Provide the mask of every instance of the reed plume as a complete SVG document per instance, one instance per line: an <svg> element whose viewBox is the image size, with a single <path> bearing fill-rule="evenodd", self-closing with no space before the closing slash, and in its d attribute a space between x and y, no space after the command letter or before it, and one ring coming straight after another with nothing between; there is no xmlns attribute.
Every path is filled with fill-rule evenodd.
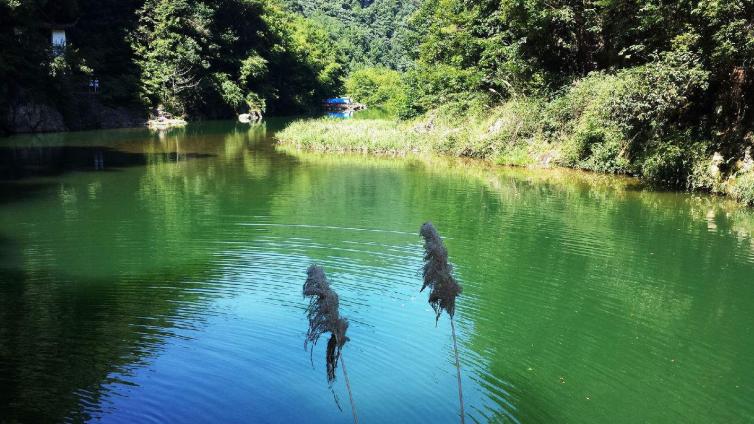
<svg viewBox="0 0 754 424"><path fill-rule="evenodd" d="M358 423L354 401L344 359L342 357L342 348L349 339L346 335L348 327L348 320L339 316L339 297L331 287L322 268L312 264L307 271L307 278L303 287L303 297L309 297L309 304L306 310L309 325L304 345L305 349L311 344L311 352L323 334L330 333L330 337L327 344L326 353L326 366L328 383L332 384L335 380L338 361L341 362L354 418L354 422Z"/></svg>
<svg viewBox="0 0 754 424"><path fill-rule="evenodd" d="M424 281L421 291L429 287L429 302L436 314L436 322L440 317L444 309L452 319L454 315L456 296L462 292L462 288L452 275L453 267L448 261L448 252L439 234L431 222L427 222L420 228L420 235L425 239L424 249L425 247L423 274Z"/></svg>
<svg viewBox="0 0 754 424"><path fill-rule="evenodd" d="M429 287L429 302L436 315L436 322L438 321L443 310L447 312L450 318L457 373L457 379L460 407L460 414L461 424L465 423L465 418L463 396L461 380L461 372L454 321L456 298L462 291L462 287L458 283L452 274L453 269L448 260L448 252L439 234L431 222L427 222L420 228L420 234L424 239L424 248L423 285L420 292Z"/></svg>

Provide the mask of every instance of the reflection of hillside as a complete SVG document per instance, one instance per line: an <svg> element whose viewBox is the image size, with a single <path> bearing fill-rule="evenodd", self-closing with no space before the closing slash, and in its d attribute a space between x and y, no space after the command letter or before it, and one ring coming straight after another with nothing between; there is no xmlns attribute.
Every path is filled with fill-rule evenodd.
<svg viewBox="0 0 754 424"><path fill-rule="evenodd" d="M754 357L749 317L754 294L747 288L753 257L751 243L752 214L713 198L641 191L633 180L569 171L543 171L494 168L478 162L435 158L390 159L349 155L284 154L273 149L269 139L275 123L252 126L207 123L167 133L99 132L8 143L34 170L8 173L19 178L0 185L0 421L42 422L83 421L98 414L101 400L117 396L142 365L153 360L182 328L207 323L218 296L255 291L249 269L268 284L266 311L279 310L282 299L300 316L289 282L280 283L282 262L322 261L335 276L356 335L364 335L353 356L370 359L361 372L373 378L375 368L409 364L403 354L415 361L404 388L395 388L388 375L374 382L385 408L422 413L447 403L440 397L419 407L393 398L413 395L406 386L432 395L446 376L453 380L451 362L443 363L443 321L431 333L418 326L407 327L419 314L432 324L423 295L417 295L421 246L416 230L424 220L432 219L444 235L464 288L458 311L470 413L481 422L673 422L673 417L697 416L700 422L734 422L752 391L741 382L751 374L742 358ZM102 152L106 171L96 168L95 152ZM286 354L271 347L269 355ZM287 334L298 340L297 328Z"/></svg>
<svg viewBox="0 0 754 424"><path fill-rule="evenodd" d="M286 196L275 200L273 215L290 216L298 209L297 219L310 223L337 222L355 227L414 232L422 221L431 218L448 238L448 247L465 288L459 308L464 344L475 362L467 370L485 389L483 405L472 405L481 421L502 422L635 422L650 419L659 422L694 411L701 422L734 421L742 398L719 396L740 383L740 376L747 374L744 358L754 356L754 344L739 342L742 336L751 332L739 317L754 301L746 285L751 276L753 215L750 211L714 198L642 191L633 180L571 171L540 171L490 167L476 162L430 158L388 159L354 155L324 155L287 151L305 165L297 167ZM351 205L362 205L356 214Z"/></svg>
<svg viewBox="0 0 754 424"><path fill-rule="evenodd" d="M712 196L690 196L682 193L658 192L642 188L637 179L566 169L535 169L493 166L483 161L467 159L430 156L386 157L345 153L336 155L300 151L280 145L279 150L294 157L303 163L333 168L376 169L392 169L399 171L406 168L419 170L433 178L460 178L482 184L504 204L524 210L539 209L544 202L561 201L565 198L586 202L595 202L593 213L598 215L604 210L620 209L626 200L640 203L644 213L669 219L683 218L688 224L699 225L704 222L710 231L735 235L745 244L750 243L754 252L754 214L751 210L726 199ZM529 196L520 195L528 189ZM580 220L573 220L573 224L578 225Z"/></svg>
<svg viewBox="0 0 754 424"><path fill-rule="evenodd" d="M171 335L171 328L183 315L195 310L204 302L203 296L192 290L197 285L186 283L188 274L195 281L201 270L183 269L184 274L162 274L103 281L39 272L0 271L0 281L4 282L0 289L0 338L3 342L0 351L0 416L13 422L61 422L66 417L73 422L83 422L96 413L99 400L104 394L103 386L110 382L107 377L116 372L127 373L127 368L137 365L159 351L164 338Z"/></svg>
<svg viewBox="0 0 754 424"><path fill-rule="evenodd" d="M99 400L106 395L113 375L129 375L128 370L150 360L178 326L200 324L207 302L216 296L218 288L210 282L215 272L213 259L218 247L212 240L250 241L227 216L247 214L250 209L267 216L267 200L276 189L275 178L267 178L277 161L290 159L249 150L265 138L264 127L231 132L210 126L196 134L186 133L147 138L140 141L120 140L111 147L32 146L32 153L23 153L36 168L24 185L38 185L37 175L44 175L46 183L22 201L8 202L0 212L0 230L4 234L0 254L0 422L60 422L65 419L80 423L98 414ZM90 152L104 152L106 165L113 158L139 158L135 162L119 167L117 172L83 172L70 166L80 164L90 166ZM53 172L59 164L69 167L73 172ZM14 151L24 152L23 142Z"/></svg>
<svg viewBox="0 0 754 424"><path fill-rule="evenodd" d="M72 172L79 172L114 171L128 167L143 166L152 160L148 154L123 152L108 147L88 146L84 147L68 146L58 146L56 147L22 147L0 148L0 180L13 181L37 177L53 177ZM160 160L177 160L178 158L164 155ZM198 157L198 154L190 154L192 158Z"/></svg>

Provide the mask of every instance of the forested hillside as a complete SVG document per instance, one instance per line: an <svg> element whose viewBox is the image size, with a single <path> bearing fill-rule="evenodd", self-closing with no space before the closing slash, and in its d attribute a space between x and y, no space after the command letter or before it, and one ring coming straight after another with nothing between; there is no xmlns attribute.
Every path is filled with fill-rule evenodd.
<svg viewBox="0 0 754 424"><path fill-rule="evenodd" d="M754 0L705 0L661 2L651 0L533 1L498 1L426 0L414 20L421 42L416 68L411 78L411 110L426 111L450 99L466 100L475 94L487 97L486 102L507 102L520 128L499 128L501 141L496 144L497 155L514 159L524 153L550 152L559 164L598 171L636 174L657 185L728 192L747 202L754 202L754 174L751 149L754 144ZM530 103L522 99L541 99Z"/></svg>
<svg viewBox="0 0 754 424"><path fill-rule="evenodd" d="M412 31L407 19L419 8L421 0L340 0L336 1L320 0L285 0L290 9L305 16L332 34L340 50L346 54L348 67L356 69L366 66L376 66L402 70L408 69L412 64L411 51L414 46L410 35Z"/></svg>
<svg viewBox="0 0 754 424"><path fill-rule="evenodd" d="M752 100L744 94L751 89L754 52L754 3L750 0L707 0L660 2L650 0L532 1L502 1L426 0L418 14L412 20L420 45L414 86L424 99L417 104L420 110L425 110L454 93L494 92L505 98L534 94L555 95L575 81L585 78L595 81L608 75L618 75L621 81L640 73L657 90L659 84L683 97L671 105L681 122L690 123L704 116L707 129L726 137L739 138L750 128L744 114Z"/></svg>
<svg viewBox="0 0 754 424"><path fill-rule="evenodd" d="M39 0L29 1L1 0L0 5L0 117L0 127L12 131L55 130L125 125L131 122L102 122L126 114L143 114L144 110L162 105L169 111L194 118L227 117L251 107L279 114L299 113L311 109L325 96L339 93L347 62L332 35L319 25L287 9L275 0ZM50 40L51 29L65 28L67 41L64 51L55 51ZM94 78L101 83L95 96L88 85ZM103 106L113 112L106 117L99 116Z"/></svg>

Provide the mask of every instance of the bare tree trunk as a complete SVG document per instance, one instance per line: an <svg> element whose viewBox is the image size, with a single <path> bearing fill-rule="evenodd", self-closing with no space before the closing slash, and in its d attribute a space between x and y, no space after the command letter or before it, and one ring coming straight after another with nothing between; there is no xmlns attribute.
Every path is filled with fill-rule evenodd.
<svg viewBox="0 0 754 424"><path fill-rule="evenodd" d="M452 332L453 342L457 372L457 376L458 390L460 406L460 418L461 424L465 424L465 417L463 396L461 378L461 370L458 351L454 321L453 317L450 318Z"/></svg>
<svg viewBox="0 0 754 424"><path fill-rule="evenodd" d="M356 424L358 424L358 420L354 401L349 378L347 372L346 365L342 353L340 359L346 384L347 389L349 396L354 422Z"/></svg>

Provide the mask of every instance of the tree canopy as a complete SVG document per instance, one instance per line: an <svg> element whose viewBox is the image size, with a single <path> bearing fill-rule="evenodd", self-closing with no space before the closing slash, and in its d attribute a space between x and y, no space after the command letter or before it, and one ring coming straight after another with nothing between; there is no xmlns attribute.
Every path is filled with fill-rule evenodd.
<svg viewBox="0 0 754 424"><path fill-rule="evenodd" d="M136 104L145 107L163 106L173 112L199 117L222 117L246 109L264 109L283 114L304 112L317 104L322 97L339 93L346 70L345 57L332 34L299 14L293 13L276 0L73 0L57 1L37 0L25 2L2 0L0 17L0 91L5 99L21 96L32 97L47 103L61 104L85 89L90 78L98 78L101 83L101 99L114 104ZM50 28L61 23L67 23L67 47L62 55L54 54L50 44Z"/></svg>
<svg viewBox="0 0 754 424"><path fill-rule="evenodd" d="M409 40L411 29L408 20L420 5L421 0L285 0L290 9L306 17L332 35L335 43L346 55L346 64L353 69L364 67L385 67L397 70L407 70L412 64Z"/></svg>

